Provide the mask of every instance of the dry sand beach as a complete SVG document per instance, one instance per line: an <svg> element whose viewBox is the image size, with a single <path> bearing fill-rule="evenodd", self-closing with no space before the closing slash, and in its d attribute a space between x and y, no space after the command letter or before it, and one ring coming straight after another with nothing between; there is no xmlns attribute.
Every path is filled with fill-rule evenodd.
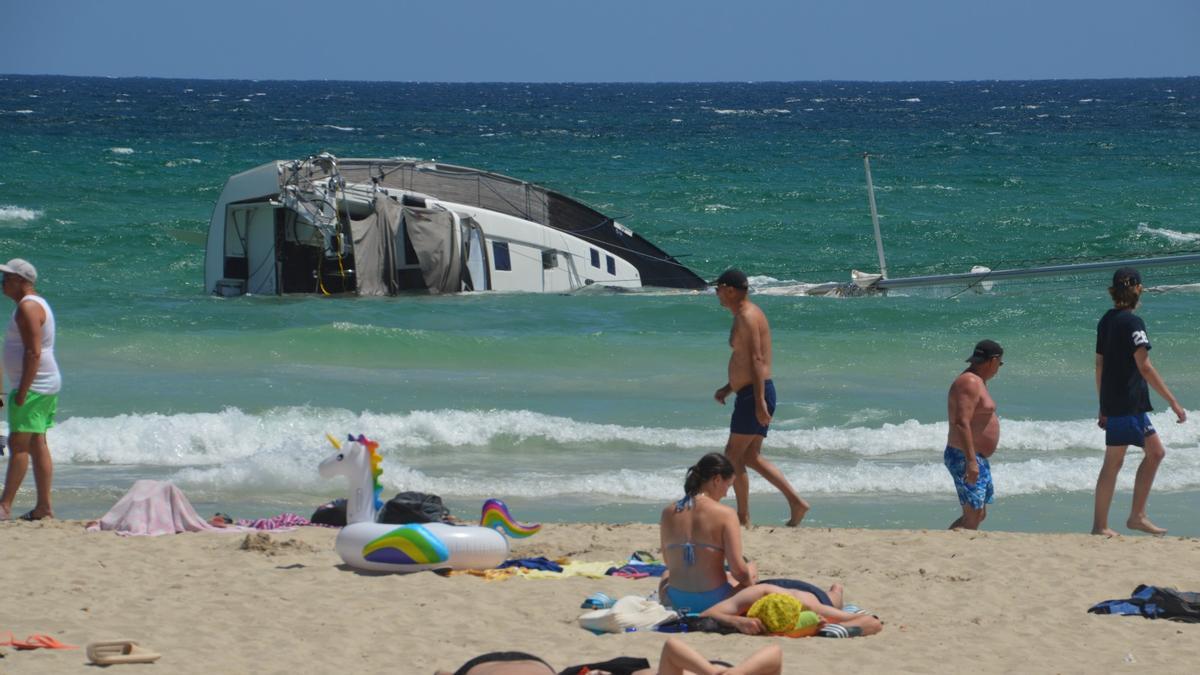
<svg viewBox="0 0 1200 675"><path fill-rule="evenodd" d="M146 539L85 532L81 521L0 524L0 542L6 561L0 568L0 633L46 633L80 650L8 651L0 661L0 673L92 673L81 648L89 642L129 637L164 655L154 666L115 666L118 671L189 673L430 673L438 667L453 669L470 657L489 650L518 649L539 654L556 667L621 655L656 657L666 635L649 631L598 637L578 628L579 604L591 592L646 595L655 589L655 580L585 579L489 581L471 576L365 574L343 566L333 549L335 530L311 527L265 535L238 533L192 533ZM848 640L798 639L690 634L682 637L711 658L741 659L772 638L782 641L786 672L996 672L1075 673L1103 671L1183 672L1200 660L1200 625L1086 614L1087 607L1100 600L1127 596L1139 582L1200 590L1200 539L1129 537L1113 539L1076 535L755 527L746 534L747 549L765 576L801 577L824 586L837 579L846 583L848 600L876 612L887 624L880 636ZM550 525L531 539L514 542L513 555L559 557L592 561L620 561L637 549L655 550L659 537L653 525Z"/></svg>

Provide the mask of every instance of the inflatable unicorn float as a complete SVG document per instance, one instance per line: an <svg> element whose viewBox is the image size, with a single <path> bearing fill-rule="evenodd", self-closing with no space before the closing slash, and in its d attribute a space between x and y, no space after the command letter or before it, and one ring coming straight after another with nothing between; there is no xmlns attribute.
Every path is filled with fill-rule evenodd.
<svg viewBox="0 0 1200 675"><path fill-rule="evenodd" d="M328 436L337 451L319 464L319 474L326 478L342 475L349 479L351 491L347 501L347 524L336 537L335 550L348 566L371 571L410 572L434 569L493 569L507 559L509 552L508 537L521 538L530 536L542 529L540 524L522 524L515 521L503 501L491 499L484 502L480 527L432 523L395 525L376 522L376 517L383 505L380 496L381 457L378 452L379 444L364 437L350 435L345 445Z"/></svg>

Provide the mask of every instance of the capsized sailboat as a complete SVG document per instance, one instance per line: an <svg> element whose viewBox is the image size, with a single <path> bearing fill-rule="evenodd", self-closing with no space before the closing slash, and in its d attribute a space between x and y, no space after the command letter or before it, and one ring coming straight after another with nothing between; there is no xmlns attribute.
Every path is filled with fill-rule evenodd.
<svg viewBox="0 0 1200 675"><path fill-rule="evenodd" d="M205 292L225 296L295 293L381 295L478 291L568 292L587 287L634 289L649 286L686 289L704 288L704 279L624 225L565 195L515 178L471 168L413 159L341 159L325 153L303 159L273 161L229 178L214 208L206 243Z"/></svg>

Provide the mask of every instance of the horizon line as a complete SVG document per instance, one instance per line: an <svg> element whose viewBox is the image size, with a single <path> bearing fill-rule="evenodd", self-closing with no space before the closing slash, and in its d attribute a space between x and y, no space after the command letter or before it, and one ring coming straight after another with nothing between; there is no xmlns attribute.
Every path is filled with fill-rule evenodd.
<svg viewBox="0 0 1200 675"><path fill-rule="evenodd" d="M830 83L861 84L922 84L1063 82L1076 81L1176 80L1198 79L1200 74L1184 75L1103 77L1048 77L1021 79L989 78L923 79L873 80L827 78L808 80L622 80L394 80L319 78L293 79L271 78L170 76L152 75L79 75L52 73L0 73L0 78L21 77L52 77L109 80L160 80L269 83L274 82L312 82L335 83L387 84L467 85L495 84L500 85L639 85L664 84L689 85L730 84L815 84Z"/></svg>

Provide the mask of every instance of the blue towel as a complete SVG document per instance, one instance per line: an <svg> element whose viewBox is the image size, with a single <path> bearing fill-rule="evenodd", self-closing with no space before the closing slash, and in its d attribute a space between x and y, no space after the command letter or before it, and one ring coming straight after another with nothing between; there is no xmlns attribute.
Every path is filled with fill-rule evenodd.
<svg viewBox="0 0 1200 675"><path fill-rule="evenodd" d="M534 558L525 558L508 560L499 565L498 568L518 567L539 570L558 572L563 572L562 566L544 557L536 557Z"/></svg>
<svg viewBox="0 0 1200 675"><path fill-rule="evenodd" d="M813 594L823 604L829 606L833 604L825 591L805 581L789 579L771 579L759 581L762 584L768 584L790 589L805 591Z"/></svg>

